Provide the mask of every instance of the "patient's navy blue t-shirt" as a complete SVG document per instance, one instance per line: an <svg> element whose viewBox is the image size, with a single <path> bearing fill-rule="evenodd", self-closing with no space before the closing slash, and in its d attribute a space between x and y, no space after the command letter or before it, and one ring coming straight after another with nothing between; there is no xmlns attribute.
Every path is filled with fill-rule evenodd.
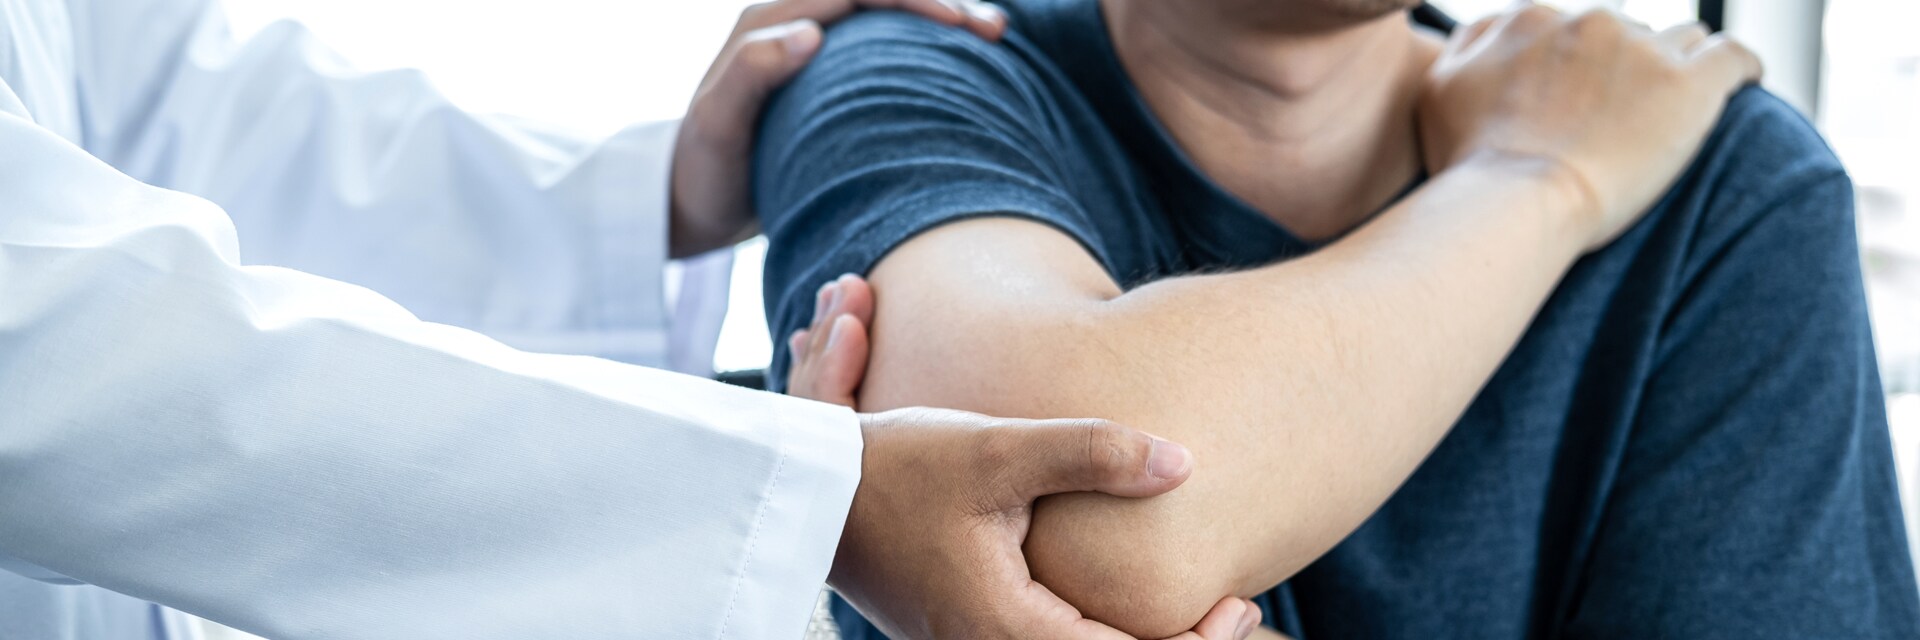
<svg viewBox="0 0 1920 640"><path fill-rule="evenodd" d="M1271 623L1299 638L1745 637L1920 638L1920 602L1904 537L1854 235L1851 185L1841 166L1804 119L1770 94L1753 88L1737 95L1694 165L1647 217L1618 241L1577 264L1453 431L1399 492L1350 539L1262 599ZM1199 173L1139 98L1114 53L1096 0L1012 0L1012 31L1000 45L900 14L864 13L833 28L816 62L769 106L755 163L756 203L771 241L766 274L768 316L776 337L804 327L817 287L842 273L864 273L911 236L956 219L990 215L1035 219L1075 238L1125 287L1189 272L1266 265L1315 250ZM865 638L871 628L843 608L847 636ZM790 360L782 347L769 378L778 387Z"/></svg>

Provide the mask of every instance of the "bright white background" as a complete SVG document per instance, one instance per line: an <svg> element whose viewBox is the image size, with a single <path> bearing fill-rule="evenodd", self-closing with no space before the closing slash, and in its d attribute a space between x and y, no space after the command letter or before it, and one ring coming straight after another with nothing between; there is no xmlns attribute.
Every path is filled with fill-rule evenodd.
<svg viewBox="0 0 1920 640"><path fill-rule="evenodd" d="M415 67L424 69L440 88L467 108L539 118L591 132L608 132L633 121L673 118L680 113L746 0L543 0L539 2L420 0L228 0L236 32L244 36L277 19L298 18L354 63L366 68ZM1910 468L1920 459L1920 3L1913 0L1829 0L1826 77L1819 121L1847 163L1862 190L1861 217L1873 284L1876 325L1893 400L1896 446ZM756 242L742 247L731 310L715 364L720 371L763 367L771 354L757 284L763 246ZM1611 4L1656 27L1692 19L1692 0L1592 0L1556 3L1569 6ZM1467 20L1508 5L1511 0L1453 0L1437 3ZM1920 494L1920 476L1909 473L1903 484L1911 495ZM1920 532L1920 509L1909 507L1910 528ZM1759 4L1800 0L1745 0Z"/></svg>

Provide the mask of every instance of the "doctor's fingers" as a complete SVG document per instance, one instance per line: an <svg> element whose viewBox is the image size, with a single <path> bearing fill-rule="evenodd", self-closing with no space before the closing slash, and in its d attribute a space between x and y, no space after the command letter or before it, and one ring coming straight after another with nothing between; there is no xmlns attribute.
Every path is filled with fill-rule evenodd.
<svg viewBox="0 0 1920 640"><path fill-rule="evenodd" d="M867 330L873 318L874 300L870 285L857 276L847 274L823 286L817 294L813 320L808 328L797 332L790 338L788 346L792 356L787 389L791 395L850 407L855 406L855 395L865 375L870 353Z"/></svg>
<svg viewBox="0 0 1920 640"><path fill-rule="evenodd" d="M996 7L978 0L776 0L755 5L743 11L735 36L752 30L803 19L829 25L861 9L889 9L906 11L943 24L962 27L985 39L996 41L1005 30L1006 15Z"/></svg>
<svg viewBox="0 0 1920 640"><path fill-rule="evenodd" d="M845 17L860 8L898 8L950 24L962 25L983 38L996 39L1004 30L1007 18L998 9L975 0L777 0L752 7L743 12L740 24L702 83L683 130L705 140L742 146L751 141L751 131L770 93L789 82L819 50L824 38L823 25Z"/></svg>
<svg viewBox="0 0 1920 640"><path fill-rule="evenodd" d="M830 340L830 328L840 316L850 316L865 324L870 324L874 318L875 300L870 284L860 277L852 274L845 274L822 286L817 292L814 310L808 330L814 337L809 349L809 353L823 353L829 351L824 344Z"/></svg>
<svg viewBox="0 0 1920 640"><path fill-rule="evenodd" d="M799 20L751 31L727 45L700 86L682 126L684 145L686 137L726 149L736 149L740 160L746 160L755 124L768 97L801 69L818 49L823 37L820 25L810 20Z"/></svg>
<svg viewBox="0 0 1920 640"><path fill-rule="evenodd" d="M831 336L824 340L813 340L813 330L797 331L789 344L794 355L789 370L787 393L797 397L854 408L857 403L856 393L864 375L870 348L864 323L854 316L842 314L835 317L830 326L817 332Z"/></svg>
<svg viewBox="0 0 1920 640"><path fill-rule="evenodd" d="M980 446L974 451L981 476L990 479L979 486L1005 492L984 497L1003 509L1024 509L1036 498L1061 493L1092 491L1122 497L1150 497L1168 492L1185 482L1194 468L1194 455L1183 446L1106 420L1064 420L1032 421L991 419Z"/></svg>
<svg viewBox="0 0 1920 640"><path fill-rule="evenodd" d="M1083 618L1077 610L1062 600L1043 584L1029 581L1025 587L1007 601L1014 611L1006 622L1008 626L1019 630L1017 637L1034 638L1044 640L1135 640L1132 636L1092 620ZM1165 640L1247 640L1258 627L1263 615L1258 606L1248 600L1228 596L1215 605L1193 629Z"/></svg>
<svg viewBox="0 0 1920 640"><path fill-rule="evenodd" d="M1262 620L1263 614L1259 606L1248 600L1230 597L1220 601L1202 620L1194 629L1167 640L1248 640Z"/></svg>

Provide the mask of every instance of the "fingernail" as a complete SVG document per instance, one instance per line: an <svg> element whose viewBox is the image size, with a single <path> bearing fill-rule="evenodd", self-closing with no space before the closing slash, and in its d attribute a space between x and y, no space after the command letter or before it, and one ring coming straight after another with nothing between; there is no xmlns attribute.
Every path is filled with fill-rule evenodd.
<svg viewBox="0 0 1920 640"><path fill-rule="evenodd" d="M1250 606L1246 608L1236 632L1236 638L1247 638L1251 633L1255 624L1252 614L1254 607Z"/></svg>
<svg viewBox="0 0 1920 640"><path fill-rule="evenodd" d="M967 2L966 7L967 13L974 19L986 22L996 22L1004 19L1006 15L1003 10L994 5L983 2Z"/></svg>
<svg viewBox="0 0 1920 640"><path fill-rule="evenodd" d="M840 283L836 282L833 286L827 302L828 318L838 315L841 311L845 298L844 288Z"/></svg>
<svg viewBox="0 0 1920 640"><path fill-rule="evenodd" d="M841 336L849 330L842 327L851 321L851 316L839 316L834 321L832 325L829 329L829 336L825 347L825 351L830 353L834 351L836 347L841 340Z"/></svg>
<svg viewBox="0 0 1920 640"><path fill-rule="evenodd" d="M1187 473L1192 463L1192 454L1184 447L1174 442L1153 438L1151 444L1148 468L1149 473L1154 477L1167 479L1180 477Z"/></svg>
<svg viewBox="0 0 1920 640"><path fill-rule="evenodd" d="M839 285L837 281L824 284L817 293L816 304L811 324L818 324L831 311L830 307L837 302Z"/></svg>
<svg viewBox="0 0 1920 640"><path fill-rule="evenodd" d="M801 19L786 24L780 39L789 56L810 55L819 45L822 35L820 27L817 22L810 19Z"/></svg>

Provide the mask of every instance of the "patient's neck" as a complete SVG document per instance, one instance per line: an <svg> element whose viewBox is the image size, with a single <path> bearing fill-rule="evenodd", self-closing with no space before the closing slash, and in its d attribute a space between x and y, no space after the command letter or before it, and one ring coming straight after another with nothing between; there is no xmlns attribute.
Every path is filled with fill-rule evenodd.
<svg viewBox="0 0 1920 640"><path fill-rule="evenodd" d="M1358 23L1296 19L1297 13L1261 18L1211 2L1152 0L1102 0L1118 55L1146 102L1180 145L1208 176L1301 238L1325 240L1347 232L1390 201L1421 169L1413 113L1420 79L1439 52L1439 39L1417 33L1403 12Z"/></svg>

